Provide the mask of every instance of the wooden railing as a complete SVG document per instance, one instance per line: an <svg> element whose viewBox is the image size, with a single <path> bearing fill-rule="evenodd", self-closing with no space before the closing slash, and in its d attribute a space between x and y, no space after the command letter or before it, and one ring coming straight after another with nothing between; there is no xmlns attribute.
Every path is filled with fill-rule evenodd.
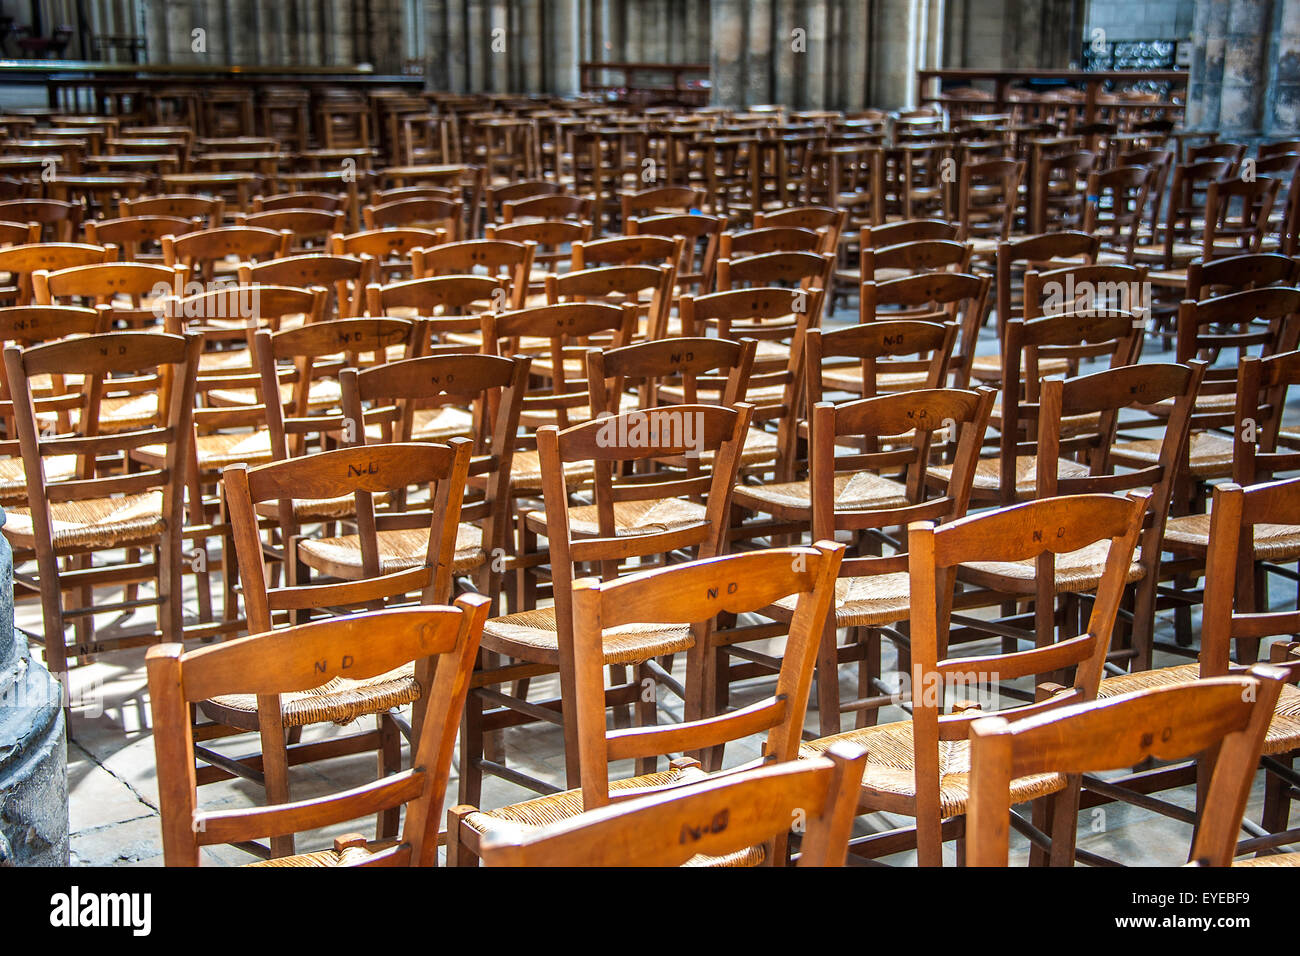
<svg viewBox="0 0 1300 956"><path fill-rule="evenodd" d="M1105 71L1008 69L986 70L971 68L917 70L919 104L932 103L945 104L957 102L969 104L969 100L944 95L942 88L944 83L961 83L965 85L991 81L994 87L993 98L989 103L991 111L1002 113L1014 102L1008 95L1013 84L1046 81L1083 89L1085 96L1085 122L1096 121L1098 97L1108 87L1118 89L1139 84L1167 85L1169 92L1166 98L1168 111L1181 113L1185 105L1188 74L1185 70L1141 70Z"/></svg>
<svg viewBox="0 0 1300 956"><path fill-rule="evenodd" d="M612 103L635 105L705 105L709 97L709 85L692 85L687 78L691 76L701 77L707 81L711 71L709 64L679 64L632 62L581 62L580 67L580 88L582 92L599 94ZM611 82L606 73L621 74L621 82Z"/></svg>

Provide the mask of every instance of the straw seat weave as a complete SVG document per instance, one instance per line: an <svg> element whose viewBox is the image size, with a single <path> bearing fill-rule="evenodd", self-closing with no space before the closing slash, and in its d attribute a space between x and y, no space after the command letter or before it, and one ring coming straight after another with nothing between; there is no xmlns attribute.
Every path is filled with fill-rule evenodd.
<svg viewBox="0 0 1300 956"><path fill-rule="evenodd" d="M104 548L148 541L162 534L167 526L162 514L163 496L161 490L140 494L109 498L100 498L49 503L54 548ZM26 507L15 507L7 510L8 519L3 530L13 546L35 548L35 541L30 509Z"/></svg>
<svg viewBox="0 0 1300 956"><path fill-rule="evenodd" d="M510 482L513 491L517 492L542 491L542 479L539 453L535 450L521 450L513 453ZM567 462L564 467L567 486L571 489L593 479L595 474L594 462L589 461Z"/></svg>
<svg viewBox="0 0 1300 956"><path fill-rule="evenodd" d="M418 409L413 412L411 441L444 441L453 437L467 437L473 434L473 416L466 410L452 406L444 406L439 408Z"/></svg>
<svg viewBox="0 0 1300 956"><path fill-rule="evenodd" d="M582 790L574 789L544 796L494 810L470 813L463 820L468 826L482 835L520 837L548 825L568 820L583 812ZM694 783L708 779L708 775L696 766L680 770L675 768L636 777L611 781L610 790L619 792ZM719 857L698 855L688 860L685 866L747 867L760 865L765 857L763 845L759 845Z"/></svg>
<svg viewBox="0 0 1300 956"><path fill-rule="evenodd" d="M158 417L158 396L156 392L144 392L136 394L112 396L101 399L98 420L101 433L114 433L150 427L156 424Z"/></svg>
<svg viewBox="0 0 1300 956"><path fill-rule="evenodd" d="M869 472L835 475L833 485L835 508L841 510L875 510L904 507L908 504L906 487L900 483ZM771 507L806 510L811 508L810 481L803 480L759 485L737 485L733 493L733 503L756 511Z"/></svg>
<svg viewBox="0 0 1300 956"><path fill-rule="evenodd" d="M491 619L485 623L482 642L485 648L530 661L558 664L559 660L555 612L553 606L511 614ZM605 662L609 664L638 663L654 657L688 651L694 644L694 634L688 626L680 625L637 623L606 629L603 636Z"/></svg>
<svg viewBox="0 0 1300 956"><path fill-rule="evenodd" d="M345 495L340 497L321 499L293 499L293 512L295 520L299 521L335 519L351 517L356 513L355 495ZM255 510L260 517L276 519L279 514L277 500L269 500L256 503ZM382 507L390 501L391 497L388 493L377 493L372 496L372 502L377 507Z"/></svg>
<svg viewBox="0 0 1300 956"><path fill-rule="evenodd" d="M1055 556L1055 593L1079 593L1094 590L1099 584L1104 571L1110 541L1098 541L1074 551ZM960 565L959 578L979 586L995 588L1007 586L1006 578L1020 583L1025 594L1033 592L1037 581L1036 563L1032 558L1023 561L1005 562L967 562ZM1140 561L1140 555L1136 550L1126 578L1130 584L1144 578L1145 570Z"/></svg>
<svg viewBox="0 0 1300 956"><path fill-rule="evenodd" d="M1232 867L1291 867L1300 866L1300 853L1292 852L1284 852L1232 862Z"/></svg>
<svg viewBox="0 0 1300 956"><path fill-rule="evenodd" d="M1200 664L1196 662L1108 677L1099 682L1098 698L1109 698L1146 689L1178 685L1196 681L1200 676ZM1282 690L1266 735L1263 753L1272 755L1286 753L1300 746L1300 689L1287 683Z"/></svg>
<svg viewBox="0 0 1300 956"><path fill-rule="evenodd" d="M235 372L252 370L252 361L251 354L247 348L218 350L205 352L200 355L199 368L200 373L220 371Z"/></svg>
<svg viewBox="0 0 1300 956"><path fill-rule="evenodd" d="M1136 245L1133 250L1133 259L1139 263L1164 264L1165 260L1165 246L1163 242L1158 244L1144 245ZM1198 242L1175 241L1172 245L1172 259L1176 262L1187 262L1202 255L1203 249L1202 244Z"/></svg>
<svg viewBox="0 0 1300 956"><path fill-rule="evenodd" d="M328 722L345 725L363 716L380 713L417 701L422 693L414 675L414 663L409 663L386 673L361 681L336 678L319 687L300 692L280 694L284 728ZM228 725L248 729L257 729L257 697L250 694L232 694L215 697L199 705L206 715Z"/></svg>
<svg viewBox="0 0 1300 956"><path fill-rule="evenodd" d="M323 573L339 574L341 569L350 569L353 573L342 576L355 578L362 575L362 558L359 538L356 534L338 537L302 539L299 544L299 558L308 566ZM426 528L377 531L376 535L382 575L426 565L430 531ZM482 546L482 530L475 525L461 522L458 527L453 572L464 572L480 566L486 561L486 554Z"/></svg>
<svg viewBox="0 0 1300 956"><path fill-rule="evenodd" d="M615 535L619 537L630 537L685 529L702 524L706 519L705 505L676 498L648 500L622 501L613 503L613 516ZM600 536L597 507L593 505L570 507L568 514L568 526L573 537L591 537ZM537 529L545 529L546 518L544 510L529 511L525 519Z"/></svg>
<svg viewBox="0 0 1300 956"><path fill-rule="evenodd" d="M231 464L244 463L252 466L272 461L269 431L261 430L250 433L220 433L196 436L195 447L199 468L204 471L218 471ZM167 446L160 444L144 446L133 451L132 458L160 468L166 459Z"/></svg>
<svg viewBox="0 0 1300 956"><path fill-rule="evenodd" d="M5 505L26 503L28 499L28 486L24 462L21 458L0 459L0 502ZM77 456L73 455L45 456L44 462L46 482L54 482L68 480L76 477Z"/></svg>
<svg viewBox="0 0 1300 956"><path fill-rule="evenodd" d="M991 458L977 461L972 488L987 493L997 493L1000 486L1001 459ZM1035 456L1018 456L1016 460L1016 496L1036 497L1037 461ZM1067 459L1058 459L1058 478L1086 477L1090 473L1087 465ZM934 480L949 482L952 476L953 466L948 464L931 465L927 470L927 476Z"/></svg>
<svg viewBox="0 0 1300 956"><path fill-rule="evenodd" d="M1193 432L1189 437L1189 465L1192 475L1199 478L1228 477L1231 473L1233 450L1233 440L1231 436L1213 432ZM1112 449L1112 455L1119 460L1126 460L1146 465L1157 463L1163 439L1149 439L1129 442L1117 442Z"/></svg>
<svg viewBox="0 0 1300 956"><path fill-rule="evenodd" d="M835 586L835 624L836 628L880 626L906 619L910 612L910 580L907 571L870 576L837 578ZM798 597L791 595L776 601L774 607L784 612L783 618L793 616Z"/></svg>
<svg viewBox="0 0 1300 956"><path fill-rule="evenodd" d="M337 407L341 400L341 388L338 382L332 379L317 379L311 383L308 393L308 405L310 409L317 410ZM235 389L212 389L206 393L212 405L222 407L252 406L260 403L260 392L255 388L237 388ZM283 404L287 405L293 401L295 386L291 383L284 383L279 386L280 397Z"/></svg>
<svg viewBox="0 0 1300 956"><path fill-rule="evenodd" d="M985 381L993 381L1000 380L1002 373L1002 359L1000 355L985 355L974 357L971 364L972 375L976 378ZM1038 361L1038 370L1040 377L1048 377L1058 375L1064 375L1068 373L1069 364L1067 360L1056 358L1043 358ZM1026 370L1022 368L1021 374L1023 380Z"/></svg>
<svg viewBox="0 0 1300 956"><path fill-rule="evenodd" d="M362 864L378 852L393 844L383 843L347 847L341 852L330 849L246 863L245 867L306 867L313 868L354 866Z"/></svg>
<svg viewBox="0 0 1300 956"><path fill-rule="evenodd" d="M1292 560L1300 557L1300 527L1288 525L1261 524L1254 525L1254 559L1269 561ZM1167 546L1173 546L1180 550L1206 551L1209 543L1210 514L1179 516L1168 519L1164 537Z"/></svg>
<svg viewBox="0 0 1300 956"><path fill-rule="evenodd" d="M822 375L823 390L836 390L859 394L863 392L863 376L860 364L849 366L832 367L824 369ZM876 386L879 392L891 392L925 388L928 376L924 370L914 372L881 372L876 375Z"/></svg>
<svg viewBox="0 0 1300 956"><path fill-rule="evenodd" d="M801 744L799 755L802 760L820 757L836 742L847 741L866 748L868 759L862 782L870 796L859 803L875 809L906 814L913 814L916 791L913 723L909 720L848 731ZM970 756L968 740L939 741L940 811L944 818L962 814L966 811L970 790ZM1017 778L1011 782L1011 803L1020 803L1063 790L1066 781L1064 775L1048 773Z"/></svg>

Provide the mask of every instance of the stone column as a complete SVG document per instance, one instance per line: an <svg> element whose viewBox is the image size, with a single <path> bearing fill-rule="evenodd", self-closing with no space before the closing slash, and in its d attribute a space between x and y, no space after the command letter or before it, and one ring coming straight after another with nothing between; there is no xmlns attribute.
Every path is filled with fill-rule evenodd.
<svg viewBox="0 0 1300 956"><path fill-rule="evenodd" d="M548 91L559 96L574 96L579 90L579 65L581 53L580 32L581 23L579 0L546 0L545 9L548 15L546 30L549 44L549 67L550 75L547 85ZM605 58L598 49L596 59Z"/></svg>
<svg viewBox="0 0 1300 956"><path fill-rule="evenodd" d="M711 71L713 84L711 102L715 105L730 107L744 106L745 86L744 64L746 47L743 22L744 0L714 0L711 4L711 32L712 36Z"/></svg>
<svg viewBox="0 0 1300 956"><path fill-rule="evenodd" d="M1300 0L1278 0L1281 7L1275 37L1275 55L1270 58L1273 70L1266 125L1268 136L1291 138L1300 133Z"/></svg>
<svg viewBox="0 0 1300 956"><path fill-rule="evenodd" d="M60 686L29 649L25 638L14 629L12 552L6 539L0 536L0 866L67 866L69 862L69 828L65 729ZM0 526L5 520L0 510Z"/></svg>
<svg viewBox="0 0 1300 956"><path fill-rule="evenodd" d="M467 7L466 0L447 0L447 36L446 49L441 53L446 57L448 75L447 90L457 92L465 92L469 87L469 38L467 34Z"/></svg>
<svg viewBox="0 0 1300 956"><path fill-rule="evenodd" d="M749 4L747 25L748 47L745 74L746 104L750 105L771 103L774 99L772 76L775 45L781 39L772 35L772 0L753 0Z"/></svg>
<svg viewBox="0 0 1300 956"><path fill-rule="evenodd" d="M1265 61L1272 6L1270 0L1233 0L1229 9L1224 57L1220 113L1220 126L1226 135L1259 135L1262 126L1264 97L1267 90L1268 71Z"/></svg>

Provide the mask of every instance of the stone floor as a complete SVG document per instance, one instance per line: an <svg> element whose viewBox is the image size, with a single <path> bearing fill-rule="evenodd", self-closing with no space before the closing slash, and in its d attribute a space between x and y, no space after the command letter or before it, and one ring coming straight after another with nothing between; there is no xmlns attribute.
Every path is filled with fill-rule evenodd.
<svg viewBox="0 0 1300 956"><path fill-rule="evenodd" d="M73 710L68 751L72 857L74 864L96 866L156 866L162 863L157 788L143 649L117 653L73 670L70 681ZM1185 861L1191 828L1139 808L1114 805L1081 814L1079 846L1130 864L1176 865ZM509 759L523 771L563 783L563 744L558 728L546 725L508 729L504 743ZM375 759L369 755L293 769L290 783L297 798L321 794L375 779ZM204 807L257 805L262 801L258 788L242 780L205 786L199 796ZM527 792L512 784L489 777L484 786L484 807L496 807L529 797ZM17 624L38 643L42 628L39 604L23 603L17 609ZM206 863L235 866L252 858L238 849L224 847L205 850ZM905 825L910 821L875 813L858 820L858 832L867 833ZM297 845L300 850L325 847L337 833L361 829L360 823L304 836ZM756 739L728 747L726 763L732 766L758 756ZM771 682L758 681L738 691L737 698L764 696L771 691ZM1013 862L1023 863L1027 855L1025 840L1012 834ZM681 719L680 702L664 702L664 720ZM187 577L186 614L196 613L192 577ZM1263 790L1258 779L1249 814L1257 819ZM1166 796L1174 802L1191 807L1190 788ZM252 753L257 742L251 737L231 742L246 744L227 752ZM907 718L905 711L893 706L883 713L881 721ZM306 739L347 731L332 727L310 730ZM996 346L986 328L979 351L986 352ZM845 667L841 676L847 688L855 686L852 668ZM904 865L914 861L914 853L905 853L887 861ZM1171 656L1157 654L1157 666L1180 662ZM448 802L455 803L456 771L454 766ZM806 726L815 729L818 715L811 709ZM945 861L955 863L953 846L945 847ZM631 765L615 768L615 776L631 774ZM1161 636L1169 638L1169 621L1161 621ZM833 321L849 321L851 315L844 309ZM884 666L889 671L892 651L887 648ZM676 663L679 678L684 665L681 654ZM965 653L978 653L980 645L970 645ZM539 694L548 690L536 681Z"/></svg>

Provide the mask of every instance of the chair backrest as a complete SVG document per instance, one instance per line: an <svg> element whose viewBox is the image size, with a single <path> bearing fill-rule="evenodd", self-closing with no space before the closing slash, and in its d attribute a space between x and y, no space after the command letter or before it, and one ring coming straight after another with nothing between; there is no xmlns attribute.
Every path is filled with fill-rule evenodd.
<svg viewBox="0 0 1300 956"><path fill-rule="evenodd" d="M289 254L293 234L287 230L276 230L247 226L224 226L191 232L177 237L163 237L162 244L165 265L174 266L180 264L198 273L206 281L213 279L213 267L216 262L230 257L258 261L283 257Z"/></svg>
<svg viewBox="0 0 1300 956"><path fill-rule="evenodd" d="M508 358L492 355L432 355L385 363L359 370L350 367L340 373L345 440L350 429L356 444L413 442L415 412L426 409L466 410L470 426L465 436L474 442L467 473L471 480L461 510L462 522L484 521L483 546L486 553L505 548L510 529L505 507L509 500L509 480L518 424L527 387L530 358L524 355Z"/></svg>
<svg viewBox="0 0 1300 956"><path fill-rule="evenodd" d="M447 239L454 241L461 239L463 204L460 200L416 197L366 206L362 209L365 228L371 230L397 227L401 228L420 227L446 231Z"/></svg>
<svg viewBox="0 0 1300 956"><path fill-rule="evenodd" d="M412 270L415 278L485 274L492 277L502 277L506 280L510 308L522 308L525 302L537 244L530 240L519 242L497 239L469 239L429 248L418 248L412 251Z"/></svg>
<svg viewBox="0 0 1300 956"><path fill-rule="evenodd" d="M300 249L308 245L304 240L315 240L311 245L324 245L324 241L334 234L342 232L345 227L345 215L342 211L311 208L280 208L256 212L238 214L238 224L276 230L289 230L294 236L293 245Z"/></svg>
<svg viewBox="0 0 1300 956"><path fill-rule="evenodd" d="M1300 287L1266 287L1232 293L1200 301L1185 299L1180 303L1177 322L1176 360L1184 364L1199 356L1218 357L1225 352L1236 352L1238 359L1252 353L1263 357L1295 349L1300 338ZM1206 372L1202 386L1202 396L1235 394L1236 389L1236 365L1224 367L1217 364Z"/></svg>
<svg viewBox="0 0 1300 956"><path fill-rule="evenodd" d="M721 233L726 227L726 218L697 213L657 215L626 220L625 228L629 235L642 235L678 237L684 240L681 254L676 264L677 270L676 281L679 289L685 290L688 286L703 292L713 287Z"/></svg>
<svg viewBox="0 0 1300 956"><path fill-rule="evenodd" d="M587 268L558 275L549 273L545 278L545 289L548 304L599 302L618 304L625 302L637 303L646 309L647 319L646 338L664 338L667 333L668 314L671 307L676 258L670 260L673 264L661 263L657 265L619 265ZM633 240L658 237L625 237Z"/></svg>
<svg viewBox="0 0 1300 956"><path fill-rule="evenodd" d="M144 300L180 292L181 276L177 270L165 266L145 263L120 262L80 266L50 272L39 270L32 274L33 292L37 304L81 304L110 307L110 318L160 325L163 311L152 303L146 310ZM130 304L129 310L113 300L125 295Z"/></svg>
<svg viewBox="0 0 1300 956"><path fill-rule="evenodd" d="M853 358L859 360L862 372L861 396L870 398L884 391L898 391L894 384L900 377L913 378L919 373L925 375L923 387L932 389L944 386L958 330L955 322L941 323L910 320L882 320L828 331L807 329L804 348L805 414L810 421L813 407L822 400L826 389L824 378L826 358Z"/></svg>
<svg viewBox="0 0 1300 956"><path fill-rule="evenodd" d="M922 865L939 865L942 856L938 837L941 818L940 741L965 740L978 711L943 712L959 691L1075 667L1073 684L1038 701L1003 711L1006 715L1029 716L1095 698L1146 507L1145 498L1098 494L1048 498L965 517L935 529L931 522L914 522L908 532L910 591L912 728L917 820L933 821L933 834L919 833L918 858ZM1107 556L1086 629L1082 634L1028 649L982 655L974 667L969 659L950 656L948 642L957 566L969 562L1009 562L1036 559L1039 576L1054 581L1056 555L1075 551L1097 542L1107 542Z"/></svg>
<svg viewBox="0 0 1300 956"><path fill-rule="evenodd" d="M866 753L851 745L835 744L826 752L829 756L734 773L695 784L688 784L587 812L524 836L493 835L485 839L480 851L486 866L540 867L545 866L679 866L700 853L715 858L736 853L760 844L773 843L789 831L792 818L804 822L798 866L825 867L844 865L856 806L857 782L866 765Z"/></svg>
<svg viewBox="0 0 1300 956"><path fill-rule="evenodd" d="M310 611L323 608L374 607L417 590L424 605L449 600L457 526L473 443L453 437L446 445L417 443L345 447L250 468L243 464L230 465L223 471L223 491L232 529L250 634L273 630L276 612L289 612L301 623ZM341 499L349 495L354 500L363 578L314 585L299 581L297 550L302 540L294 514L293 501ZM377 541L377 531L428 527L429 541L424 563L408 569L388 570L382 564ZM285 545L283 584L269 587L256 507L261 502L278 502L278 530ZM374 497L406 489L410 485L430 485L428 510L388 515L376 511Z"/></svg>
<svg viewBox="0 0 1300 956"><path fill-rule="evenodd" d="M990 233L1005 241L1012 231L1019 200L1019 188L1024 176L1025 162L1014 159L995 158L962 164L958 184L958 210L961 226L960 238Z"/></svg>
<svg viewBox="0 0 1300 956"><path fill-rule="evenodd" d="M698 558L714 557L724 550L731 499L752 407L741 402L733 408L696 404L635 411L599 418L563 429L548 424L536 432L541 467L547 536L550 550L557 630L561 647L571 647L574 637L573 586L575 565L599 562L604 579L614 578L620 562L631 557L659 555L676 550L694 549ZM593 461L594 536L574 534L564 464L578 461ZM663 520L634 535L619 535L616 528L614 503L659 502L682 501L676 514L671 507L656 506ZM658 472L653 482L638 476L625 476L618 470L621 463L665 463L675 470ZM707 454L711 461L708 470L701 465Z"/></svg>
<svg viewBox="0 0 1300 956"><path fill-rule="evenodd" d="M1300 468L1300 452L1279 440L1289 389L1294 384L1300 383L1300 351L1289 351L1265 357L1243 356L1238 365L1237 393L1233 424L1233 457L1232 480L1240 486L1250 486L1276 475Z"/></svg>
<svg viewBox="0 0 1300 956"><path fill-rule="evenodd" d="M1235 242L1242 252L1259 252L1269 227L1270 217L1281 184L1277 179L1265 177L1237 178L1212 180L1207 187L1204 230L1202 237L1202 262L1208 262L1219 254L1226 243Z"/></svg>
<svg viewBox="0 0 1300 956"><path fill-rule="evenodd" d="M861 239L863 245L875 247L922 240L957 240L960 226L940 219L913 219L885 223L862 230Z"/></svg>
<svg viewBox="0 0 1300 956"><path fill-rule="evenodd" d="M475 332L479 326L474 307L501 308L509 304L508 281L502 276L471 275L432 276L381 285L372 282L366 289L367 312L374 318L392 313L418 316L424 320L425 331L436 342L448 333Z"/></svg>
<svg viewBox="0 0 1300 956"><path fill-rule="evenodd" d="M82 229L87 243L100 245L113 244L126 261L134 261L145 255L153 256L161 262L161 238L167 235L184 235L202 228L202 221L199 217L187 218L163 215L140 215L114 219L88 220Z"/></svg>
<svg viewBox="0 0 1300 956"><path fill-rule="evenodd" d="M1269 637L1295 634L1300 628L1300 613L1295 610L1263 610L1267 603L1257 600L1253 584L1257 553L1267 549L1270 537L1294 535L1300 524L1300 477L1242 487L1234 482L1214 486L1206 563L1200 666L1201 677L1218 677L1232 671L1232 649L1235 640L1239 660L1257 660L1261 640ZM1291 665L1293 683L1300 674L1300 665Z"/></svg>
<svg viewBox="0 0 1300 956"><path fill-rule="evenodd" d="M915 240L883 246L864 246L860 252L860 274L864 280L876 281L878 269L902 270L907 274L931 271L968 272L973 247L969 243L955 240Z"/></svg>
<svg viewBox="0 0 1300 956"><path fill-rule="evenodd" d="M864 323L887 319L912 319L936 322L955 322L960 332L954 360L950 366L954 386L965 387L969 381L979 327L984 315L991 284L989 277L957 272L933 272L893 279L878 283L869 280L862 283L860 290L860 321ZM900 310L890 311L881 307Z"/></svg>
<svg viewBox="0 0 1300 956"><path fill-rule="evenodd" d="M406 807L401 840L396 846L374 853L344 854L344 864L436 866L439 827L457 730L488 609L486 598L464 594L451 606L391 610L305 624L282 633L257 635L185 652L181 644L165 644L148 649L147 661L166 866L198 866L202 846L286 835L360 818L388 808ZM206 812L199 809L195 775L195 746L190 712L192 705L222 694L250 694L277 706L281 694L308 691L335 677L364 681L411 662L433 671L424 696L426 711L412 745L411 769L352 790L273 807Z"/></svg>
<svg viewBox="0 0 1300 956"><path fill-rule="evenodd" d="M819 253L824 251L825 233L800 227L786 226L766 226L749 230L723 232L720 238L719 256L733 261L746 256L776 252L806 252Z"/></svg>
<svg viewBox="0 0 1300 956"><path fill-rule="evenodd" d="M112 248L86 244L37 242L9 246L0 248L0 271L17 276L15 305L26 305L34 303L32 275L37 270L54 271L80 266L103 263L110 260Z"/></svg>
<svg viewBox="0 0 1300 956"><path fill-rule="evenodd" d="M180 218L187 220L197 217L204 220L209 227L217 227L223 223L225 200L219 197L185 194L168 194L166 195L144 196L134 199L123 199L120 204L122 217L164 216Z"/></svg>
<svg viewBox="0 0 1300 956"><path fill-rule="evenodd" d="M309 435L330 436L345 427L345 416L337 411L340 384L326 382L330 378L337 380L343 367L362 368L387 362L389 349L399 348L404 359L414 354L419 324L391 316L312 322L278 331L260 330L254 336L253 359L273 456L278 459L303 454ZM288 401L283 400L279 389L285 385L291 386ZM196 410L196 424L200 424L209 410ZM318 390L329 399L317 399Z"/></svg>
<svg viewBox="0 0 1300 956"><path fill-rule="evenodd" d="M611 350L589 349L586 358L593 415L617 413L625 390L632 385L639 393L639 407L643 409L676 403L663 394L669 388L680 393L680 403L697 404L701 390L710 395L718 395L720 404L729 406L744 400L753 364L755 344L751 339L737 341L705 337L675 337L636 343Z"/></svg>
<svg viewBox="0 0 1300 956"><path fill-rule="evenodd" d="M635 793L610 789L609 764L622 759L656 757L673 753L698 754L713 746L766 732L762 763L789 761L797 755L819 641L832 603L843 546L826 540L810 548L783 548L714 557L603 581L587 578L574 583L572 596L576 718L579 731L581 778L585 810L600 807ZM738 614L760 610L791 595L797 596L786 649L773 694L742 709L672 724L608 731L605 716L605 643L607 630L628 624L689 625L694 632L694 649L689 653L688 668L701 667L720 612Z"/></svg>
<svg viewBox="0 0 1300 956"><path fill-rule="evenodd" d="M1010 721L1001 716L979 719L970 726L971 792L967 815L967 864L971 866L1007 866L1012 779L1035 774L1056 773L1073 775L1132 767L1151 759L1175 760L1213 752L1213 767L1201 805L1190 860L1199 865L1229 866L1236 853L1237 839L1266 734L1283 681L1282 671L1264 664L1245 675L1204 680L1183 685L1151 688L1114 698L1084 703Z"/></svg>
<svg viewBox="0 0 1300 956"><path fill-rule="evenodd" d="M920 389L853 401L838 405L823 402L812 408L809 426L809 479L813 540L834 540L838 531L904 528L917 521L945 522L965 516L981 447L993 405L994 390L982 386L974 391L943 388ZM870 509L841 505L841 497L852 500L851 484L859 476L889 474L901 471L905 481L905 496L889 505L874 501ZM932 462L933 434L943 428L956 447L951 474L941 494L929 496L926 472ZM904 572L908 569L906 555L846 557L840 569L845 577ZM890 436L889 446L882 451L879 437Z"/></svg>
<svg viewBox="0 0 1300 956"><path fill-rule="evenodd" d="M995 290L999 337L1002 337L1007 319L1024 313L1023 299L1017 300L1017 277L1022 281L1025 270L1048 268L1045 264L1058 260L1080 257L1086 265L1095 263L1100 247L1100 238L1081 231L1063 231L1026 237L1022 239L999 242L996 253L996 273Z"/></svg>
<svg viewBox="0 0 1300 956"><path fill-rule="evenodd" d="M556 220L569 220L592 223L595 211L593 201L589 198L557 194L551 195L534 196L526 199L504 202L502 205L503 223L510 224L527 219Z"/></svg>
<svg viewBox="0 0 1300 956"><path fill-rule="evenodd" d="M1249 253L1240 255L1220 257L1204 263L1199 257L1188 264L1187 273L1186 297L1199 301L1216 295L1272 285L1300 286L1300 259L1278 253Z"/></svg>
<svg viewBox="0 0 1300 956"><path fill-rule="evenodd" d="M717 268L718 292L749 287L768 287L779 284L798 286L806 290L815 287L821 289L829 288L836 257L827 253L795 252L774 252L750 256L734 261L719 257Z"/></svg>
<svg viewBox="0 0 1300 956"><path fill-rule="evenodd" d="M1156 171L1147 166L1121 166L1104 171L1094 171L1089 176L1087 189L1088 205L1083 227L1085 232L1102 235L1102 230L1109 230L1103 240L1104 244L1122 254L1126 261L1131 261ZM1109 214L1104 220L1099 212L1103 206L1103 197L1106 197Z"/></svg>
<svg viewBox="0 0 1300 956"><path fill-rule="evenodd" d="M372 276L374 261L368 254L352 255L339 255L320 253L308 253L256 263L241 263L238 278L241 285L274 285L304 288L317 287L332 289L334 298L333 309L326 303L324 317L336 314L338 318L350 318L361 314L364 308L364 287Z"/></svg>

